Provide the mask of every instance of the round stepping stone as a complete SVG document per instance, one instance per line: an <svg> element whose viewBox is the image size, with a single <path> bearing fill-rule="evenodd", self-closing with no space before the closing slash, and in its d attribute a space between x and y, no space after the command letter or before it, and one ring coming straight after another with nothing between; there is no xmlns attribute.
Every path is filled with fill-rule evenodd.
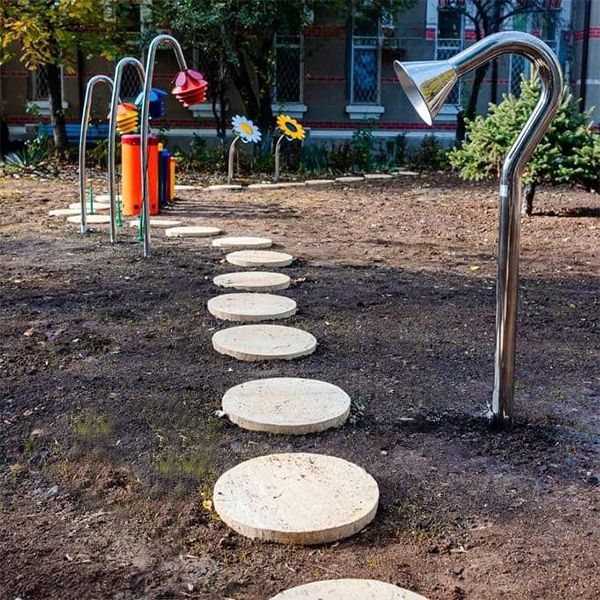
<svg viewBox="0 0 600 600"><path fill-rule="evenodd" d="M70 208L60 208L58 209L53 209L48 211L48 215L53 217L60 216L72 216L81 214L79 209L75 210Z"/></svg>
<svg viewBox="0 0 600 600"><path fill-rule="evenodd" d="M102 211L111 209L109 203L104 203L94 202L94 210ZM69 204L69 209L77 210L79 213L81 209L81 206L79 202ZM90 202L86 201L86 208L89 213L89 203Z"/></svg>
<svg viewBox="0 0 600 600"><path fill-rule="evenodd" d="M242 190L242 184L213 184L215 185L209 185L204 189L208 191L237 190Z"/></svg>
<svg viewBox="0 0 600 600"><path fill-rule="evenodd" d="M193 237L208 237L220 234L221 233L221 229L215 227L205 226L182 226L178 227L171 227L166 229L165 233L167 237L178 237L182 238Z"/></svg>
<svg viewBox="0 0 600 600"><path fill-rule="evenodd" d="M212 339L214 349L218 352L245 361L278 360L289 360L313 354L317 346L317 340L313 335L305 331L295 328L278 325L243 325L222 330L215 333Z"/></svg>
<svg viewBox="0 0 600 600"><path fill-rule="evenodd" d="M102 203L106 203L106 204L110 203L110 195L108 194L98 194L94 196L94 202Z"/></svg>
<svg viewBox="0 0 600 600"><path fill-rule="evenodd" d="M280 252L264 250L243 250L230 253L225 256L228 263L238 266L251 267L281 267L290 265L294 259L292 255Z"/></svg>
<svg viewBox="0 0 600 600"><path fill-rule="evenodd" d="M316 179L312 180L306 180L306 185L311 186L327 185L335 183L335 180L331 179Z"/></svg>
<svg viewBox="0 0 600 600"><path fill-rule="evenodd" d="M405 589L386 583L374 580L358 579L340 579L336 580L317 581L289 589L274 596L269 600L401 600L427 600L425 597Z"/></svg>
<svg viewBox="0 0 600 600"><path fill-rule="evenodd" d="M371 174L365 174L364 177L367 180L390 180L393 178L391 174L375 173Z"/></svg>
<svg viewBox="0 0 600 600"><path fill-rule="evenodd" d="M364 178L361 176L344 176L340 177L336 177L335 181L341 183L356 183L364 181Z"/></svg>
<svg viewBox="0 0 600 600"><path fill-rule="evenodd" d="M165 219L151 217L149 223L151 227L162 228L171 228L176 227L182 225L181 221ZM135 228L139 228L139 219L135 219L137 220L130 221L130 227Z"/></svg>
<svg viewBox="0 0 600 600"><path fill-rule="evenodd" d="M290 434L299 435L321 431L344 424L350 412L351 399L343 390L336 386L319 380L298 378L287 378L283 377L250 381L236 386L228 390L223 397L222 406L224 412L232 422L245 429L256 431L263 431L278 434Z"/></svg>
<svg viewBox="0 0 600 600"><path fill-rule="evenodd" d="M208 311L217 318L224 320L243 322L256 322L287 318L297 313L297 305L295 301L287 297L260 293L232 293L218 296L210 299L207 304Z"/></svg>
<svg viewBox="0 0 600 600"><path fill-rule="evenodd" d="M91 215L86 215L86 224L106 224L110 223L110 215L100 215L95 214ZM67 217L68 223L81 224L81 213L80 215Z"/></svg>
<svg viewBox="0 0 600 600"><path fill-rule="evenodd" d="M281 273L258 271L229 273L216 276L213 280L214 284L220 287L237 289L251 291L273 291L286 289L290 287L291 279L288 275Z"/></svg>
<svg viewBox="0 0 600 600"><path fill-rule="evenodd" d="M272 245L272 240L267 238L259 237L224 237L213 240L212 246L216 248L227 248L250 249L259 249L270 248Z"/></svg>
<svg viewBox="0 0 600 600"><path fill-rule="evenodd" d="M283 543L310 544L328 543L348 537L358 532L374 519L378 507L379 491L377 483L365 470L345 460L331 456L308 453L286 453L263 456L243 462L223 474L215 484L213 498L214 506L217 513L226 524L240 534L250 538Z"/></svg>

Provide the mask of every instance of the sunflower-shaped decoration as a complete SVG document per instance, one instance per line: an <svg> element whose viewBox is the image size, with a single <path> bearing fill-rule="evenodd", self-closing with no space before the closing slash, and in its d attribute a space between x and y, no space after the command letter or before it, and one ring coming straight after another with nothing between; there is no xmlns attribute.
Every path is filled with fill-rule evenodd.
<svg viewBox="0 0 600 600"><path fill-rule="evenodd" d="M161 118L165 113L164 98L167 94L167 92L158 88L152 88L150 92L149 103L149 116L156 119ZM138 108L142 105L143 99L143 92L136 97L135 104Z"/></svg>
<svg viewBox="0 0 600 600"><path fill-rule="evenodd" d="M204 102L206 98L207 89L208 85L202 74L193 70L189 69L184 71L180 71L177 75L174 82L175 86L171 93L186 107Z"/></svg>
<svg viewBox="0 0 600 600"><path fill-rule="evenodd" d="M240 137L244 143L254 142L255 143L260 141L262 136L258 127L249 119L243 116L237 115L232 118L232 124L234 133Z"/></svg>
<svg viewBox="0 0 600 600"><path fill-rule="evenodd" d="M121 103L117 105L116 122L116 127L120 135L135 133L138 127L138 121L139 115L137 107L133 104L129 103Z"/></svg>
<svg viewBox="0 0 600 600"><path fill-rule="evenodd" d="M277 118L277 125L282 134L285 135L288 140L304 140L305 136L305 131L302 125L296 120L288 115L279 114Z"/></svg>

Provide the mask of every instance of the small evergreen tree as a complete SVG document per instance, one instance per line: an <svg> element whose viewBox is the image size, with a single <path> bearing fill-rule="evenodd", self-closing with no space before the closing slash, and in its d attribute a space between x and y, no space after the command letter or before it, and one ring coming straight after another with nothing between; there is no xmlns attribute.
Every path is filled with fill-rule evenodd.
<svg viewBox="0 0 600 600"><path fill-rule="evenodd" d="M536 185L542 182L557 183L567 182L584 185L586 189L600 191L600 136L593 132L590 111L579 112L577 103L565 87L559 110L538 146L528 164L524 175L525 193L523 212L531 215ZM499 105L489 104L489 114L467 121L467 137L464 144L450 153L450 162L462 179L476 181L499 176L505 156L532 112L539 98L541 85L538 77L522 78L520 96L505 95Z"/></svg>

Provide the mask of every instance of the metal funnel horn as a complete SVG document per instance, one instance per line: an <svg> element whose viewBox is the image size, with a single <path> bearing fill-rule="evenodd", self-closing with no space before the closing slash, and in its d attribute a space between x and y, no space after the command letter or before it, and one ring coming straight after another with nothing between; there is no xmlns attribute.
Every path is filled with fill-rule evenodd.
<svg viewBox="0 0 600 600"><path fill-rule="evenodd" d="M453 88L458 79L458 75L453 65L448 61L422 61L402 63L394 60L394 70L407 96L422 119L431 126L435 117Z"/></svg>

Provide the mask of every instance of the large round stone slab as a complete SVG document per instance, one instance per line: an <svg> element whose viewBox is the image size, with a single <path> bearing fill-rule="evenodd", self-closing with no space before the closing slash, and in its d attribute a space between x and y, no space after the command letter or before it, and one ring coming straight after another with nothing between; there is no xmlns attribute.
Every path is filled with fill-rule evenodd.
<svg viewBox="0 0 600 600"><path fill-rule="evenodd" d="M376 481L363 469L343 459L325 455L306 453L289 453L268 455L243 462L223 474L215 484L213 498L215 510L223 521L238 533L250 538L283 543L318 544L336 541L354 535L374 519L378 507L379 491Z"/></svg>
<svg viewBox="0 0 600 600"><path fill-rule="evenodd" d="M229 328L216 332L212 339L214 349L218 352L245 361L279 360L289 360L313 354L317 346L317 340L313 335L305 331L295 328L278 325L260 325L246 325Z"/></svg>
<svg viewBox="0 0 600 600"><path fill-rule="evenodd" d="M261 237L237 236L239 237L224 237L213 240L212 246L216 248L221 248L228 249L232 248L243 249L259 249L270 248L272 245L272 240L267 238Z"/></svg>
<svg viewBox="0 0 600 600"><path fill-rule="evenodd" d="M244 272L229 273L215 276L213 280L214 284L220 287L237 289L251 291L274 291L286 289L290 286L291 279L288 275L281 273L258 271L248 271Z"/></svg>
<svg viewBox="0 0 600 600"><path fill-rule="evenodd" d="M227 254L226 259L229 263L237 266L252 267L281 267L290 265L295 258L291 255L286 253L266 250L242 250Z"/></svg>
<svg viewBox="0 0 600 600"><path fill-rule="evenodd" d="M168 237L177 237L181 238L196 237L200 237L200 238L213 236L221 234L221 229L216 227L204 226L179 226L177 227L171 227L166 229L165 234Z"/></svg>
<svg viewBox="0 0 600 600"><path fill-rule="evenodd" d="M53 209L48 211L48 215L53 217L66 216L71 216L80 215L81 213L79 209L63 208Z"/></svg>
<svg viewBox="0 0 600 600"><path fill-rule="evenodd" d="M297 310L297 303L292 299L282 296L260 293L232 293L218 296L210 299L207 304L208 311L217 318L224 320L243 322L256 322L286 318L295 314Z"/></svg>
<svg viewBox="0 0 600 600"><path fill-rule="evenodd" d="M386 583L374 580L356 579L339 579L313 582L284 591L271 598L271 600L427 600L425 597L405 589Z"/></svg>
<svg viewBox="0 0 600 600"><path fill-rule="evenodd" d="M91 215L86 215L86 224L106 224L110 223L110 215L100 215L95 214ZM73 216L67 217L68 223L81 224L81 216L80 214L77 216Z"/></svg>
<svg viewBox="0 0 600 600"><path fill-rule="evenodd" d="M180 226L183 222L176 220L171 220L162 218L158 218L150 217L149 223L151 227L162 228L166 229L175 227ZM137 228L139 227L139 219L134 219L136 220L130 221L130 227Z"/></svg>
<svg viewBox="0 0 600 600"><path fill-rule="evenodd" d="M107 203L94 202L94 210L101 211L107 211L110 209L110 205ZM70 209L77 210L80 214L81 210L81 206L79 202L71 203L69 206ZM86 201L86 208L89 213L89 201Z"/></svg>
<svg viewBox="0 0 600 600"><path fill-rule="evenodd" d="M243 428L254 431L263 431L279 434L293 434L298 435L322 431L334 427L338 427L344 424L350 412L351 399L341 388L326 382L310 379L281 377L255 380L235 386L226 392L222 401L222 409L231 421Z"/></svg>

